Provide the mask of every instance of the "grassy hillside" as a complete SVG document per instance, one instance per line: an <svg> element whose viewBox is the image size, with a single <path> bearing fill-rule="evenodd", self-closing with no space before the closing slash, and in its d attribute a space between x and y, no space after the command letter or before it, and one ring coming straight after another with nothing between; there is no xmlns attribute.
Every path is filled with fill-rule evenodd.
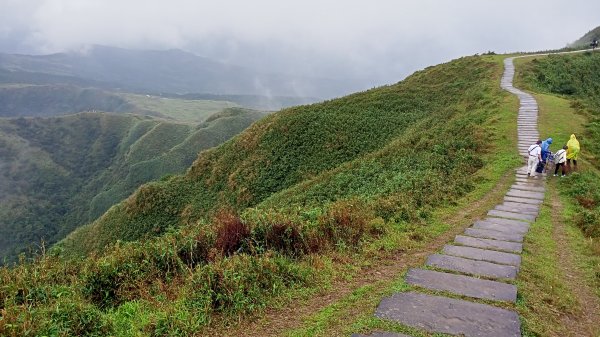
<svg viewBox="0 0 600 337"><path fill-rule="evenodd" d="M317 206L324 209L330 202L356 197L389 205L391 215L403 208L405 221L427 216L428 202L439 203L452 194L461 195L471 188L470 175L483 165L480 152L487 152L486 135L481 126L489 116L481 107L493 105L492 87L474 86L494 70L493 64L476 59L463 59L419 72L400 83L318 104L287 109L262 120L231 141L216 149L202 153L186 175L144 186L126 201L114 208L93 224L75 232L63 242L65 250L75 252L90 252L117 240L136 240L150 233L161 233L170 228L195 221L224 208L240 211L264 202L266 207ZM458 75L459 71L467 68L468 72ZM459 133L462 137L447 137Z"/></svg>
<svg viewBox="0 0 600 337"><path fill-rule="evenodd" d="M209 122L196 126L192 124L169 122L133 115L116 115L104 113L86 113L50 118L0 119L0 167L3 173L0 178L0 257L14 258L16 254L40 243L42 239L48 244L53 244L75 228L96 219L110 207L130 194L142 183L160 178L168 174L180 173L192 163L198 152L222 143L245 128L263 115L258 112L235 108L213 116Z"/></svg>
<svg viewBox="0 0 600 337"><path fill-rule="evenodd" d="M4 85L0 87L0 117L41 116L50 116L75 113L94 110L116 112L131 111L133 107L124 99L116 95L97 89L85 89L78 87L66 85Z"/></svg>
<svg viewBox="0 0 600 337"><path fill-rule="evenodd" d="M203 121L211 115L229 107L237 107L237 104L224 100L189 100L181 98L172 98L107 91L95 88L86 88L70 85L57 84L39 85L17 84L5 84L0 86L0 117L55 116L83 112L99 111L121 113L134 113L140 115L147 115L182 122L191 122L198 123Z"/></svg>
<svg viewBox="0 0 600 337"><path fill-rule="evenodd" d="M402 82L319 104L286 109L263 119L219 147L202 152L187 173L142 186L124 202L115 206L91 225L78 229L53 250L51 256L40 257L38 261L0 270L0 302L3 306L0 334L16 336L28 329L31 333L60 335L185 336L197 333L212 323L264 308L277 296L291 296L291 291L310 291L327 286L339 271L349 272L381 254L406 252L450 227L439 222L439 213L479 196L494 186L495 180L520 163L515 151L517 103L499 88L502 57L468 57L419 71ZM92 251L97 252L85 258L67 258Z"/></svg>
<svg viewBox="0 0 600 337"><path fill-rule="evenodd" d="M583 321L577 325L565 324L564 318L567 314L582 318L595 311L594 296L600 296L600 150L600 103L598 99L600 91L600 52L521 59L517 69L521 86L533 92L540 103L540 132L555 138L551 150L556 151L567 142L571 134L575 134L579 140L582 152L578 159L579 171L564 178L549 179L547 194L553 198L554 202L547 201L548 206L537 223L546 226L546 238L537 233L529 246L529 257L525 254L522 273L523 295L521 310L525 327L533 335L563 335L571 333L579 335L597 335L598 325L591 322L592 327L589 332L584 332L586 325ZM565 260L563 251L576 257ZM561 231L565 233L562 240L556 238ZM580 332L573 332L573 327Z"/></svg>
<svg viewBox="0 0 600 337"><path fill-rule="evenodd" d="M579 55L557 55L534 60L524 65L522 72L523 84L529 87L533 91L560 96L569 100L571 108L582 117L574 118L586 120L583 133L578 133L577 137L581 145L582 153L580 162L583 172L575 176L561 184L562 192L573 198L579 206L578 215L575 220L587 235L594 238L600 237L600 96L600 52L587 52ZM568 140L569 130L565 130L560 141L565 144ZM554 131L562 130L561 125L551 126ZM600 277L597 282L600 286Z"/></svg>

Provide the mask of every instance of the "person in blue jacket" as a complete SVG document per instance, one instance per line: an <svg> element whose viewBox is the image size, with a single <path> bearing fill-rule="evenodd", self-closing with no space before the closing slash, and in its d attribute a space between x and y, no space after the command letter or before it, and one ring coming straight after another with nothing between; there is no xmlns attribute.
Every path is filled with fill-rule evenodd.
<svg viewBox="0 0 600 337"><path fill-rule="evenodd" d="M549 146L552 144L553 140L552 138L549 138L542 142L541 146L541 150L542 162L545 162L549 154L551 154L551 151L549 150Z"/></svg>

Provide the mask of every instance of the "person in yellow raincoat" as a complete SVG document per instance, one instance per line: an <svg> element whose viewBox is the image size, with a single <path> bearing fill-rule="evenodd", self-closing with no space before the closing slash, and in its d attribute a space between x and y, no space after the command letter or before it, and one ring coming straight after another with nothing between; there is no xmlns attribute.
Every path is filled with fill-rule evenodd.
<svg viewBox="0 0 600 337"><path fill-rule="evenodd" d="M568 146L566 158L567 156L567 169L569 173L572 172L571 165L571 161L573 161L573 170L577 172L577 161L580 150L580 145L577 139L576 138L575 134L570 135L570 139L567 143L567 148Z"/></svg>

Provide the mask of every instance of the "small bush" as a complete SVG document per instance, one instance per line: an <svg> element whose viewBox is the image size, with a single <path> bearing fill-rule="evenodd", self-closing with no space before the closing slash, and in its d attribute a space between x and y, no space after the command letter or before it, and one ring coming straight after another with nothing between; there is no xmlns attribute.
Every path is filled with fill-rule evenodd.
<svg viewBox="0 0 600 337"><path fill-rule="evenodd" d="M110 335L113 326L103 318L102 314L98 309L91 305L76 301L68 300L64 300L58 302L48 313L50 318L45 327L41 329L40 335L59 336L103 336Z"/></svg>
<svg viewBox="0 0 600 337"><path fill-rule="evenodd" d="M361 239L369 232L367 226L370 220L375 217L371 209L362 201L355 199L338 201L332 204L326 213L320 220L320 227L322 234L334 244L345 244L355 248Z"/></svg>
<svg viewBox="0 0 600 337"><path fill-rule="evenodd" d="M209 257L210 250L214 244L214 240L209 233L203 231L191 239L186 239L188 240L180 239L183 241L180 248L178 252L178 256L184 264L193 269L196 265L208 261Z"/></svg>
<svg viewBox="0 0 600 337"><path fill-rule="evenodd" d="M216 233L216 239L215 246L216 250L226 256L228 256L240 250L246 241L250 236L250 227L237 216L225 211L221 211L216 218L216 224L217 228Z"/></svg>
<svg viewBox="0 0 600 337"><path fill-rule="evenodd" d="M92 260L84 272L83 279L83 294L102 309L110 308L119 305L125 301L139 298L141 294L145 292L145 287L150 284L169 280L181 272L182 268L182 263L177 254L177 250L169 240L159 240L143 243L130 243L117 248L108 255L98 260Z"/></svg>
<svg viewBox="0 0 600 337"><path fill-rule="evenodd" d="M185 290L188 306L194 307L198 312L204 312L208 315L211 311L237 313L249 312L264 306L269 298L281 293L284 289L293 285L305 285L310 283L312 279L312 270L282 256L268 253L262 256L255 256L240 254L197 268L189 284L189 288Z"/></svg>
<svg viewBox="0 0 600 337"><path fill-rule="evenodd" d="M267 248L275 250L289 256L298 256L306 253L306 246L302 235L296 226L290 223L276 223L271 225L268 231L267 231L265 239Z"/></svg>

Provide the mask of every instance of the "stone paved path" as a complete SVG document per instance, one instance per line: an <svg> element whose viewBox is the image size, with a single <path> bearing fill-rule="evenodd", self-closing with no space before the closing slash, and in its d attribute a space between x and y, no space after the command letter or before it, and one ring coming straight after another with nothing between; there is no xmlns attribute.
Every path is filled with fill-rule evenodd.
<svg viewBox="0 0 600 337"><path fill-rule="evenodd" d="M522 243L531 223L535 221L544 198L545 189L543 176L528 177L524 166L516 171L516 181L506 194L503 201L488 212L486 218L476 222L461 235L457 235L453 244L446 245L440 253L430 255L424 268L410 269L406 276L406 282L420 289L437 291L459 295L466 299L459 299L428 294L424 291L414 291L394 294L382 300L375 313L376 317L427 331L469 336L491 336L506 337L521 336L518 314L513 310L504 309L494 305L477 303L470 299L483 299L501 302L516 302L517 288L512 282L517 277L521 261ZM505 68L500 87L520 97L520 106L518 116L518 151L525 158L528 154L526 149L540 137L537 129L538 107L533 96L513 87L512 83L514 72L513 58L507 58L504 63ZM386 332L376 332L369 336L405 336Z"/></svg>

